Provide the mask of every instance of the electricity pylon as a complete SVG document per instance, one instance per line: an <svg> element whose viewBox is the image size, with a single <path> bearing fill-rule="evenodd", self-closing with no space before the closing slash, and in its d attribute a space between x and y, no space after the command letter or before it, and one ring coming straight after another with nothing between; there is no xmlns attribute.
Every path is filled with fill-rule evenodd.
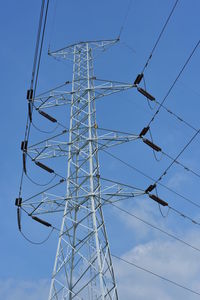
<svg viewBox="0 0 200 300"><path fill-rule="evenodd" d="M69 144L68 172L67 179L67 199L65 207L59 239L49 299L59 299L60 290L62 290L62 299L118 299L116 285L106 230L102 210L100 194L101 192L100 186L97 137L96 126L95 93L94 82L92 48L96 48L104 47L111 42L101 42L93 43L81 43L60 51L51 55L64 58L73 54L74 58L73 69L72 95L70 125Z"/></svg>
<svg viewBox="0 0 200 300"><path fill-rule="evenodd" d="M69 148L66 201L58 245L49 299L60 299L59 295L62 290L62 299L118 299L116 285L107 236L101 205L100 192L100 186L97 137L96 126L95 96L94 83L92 50L91 43L81 43L60 51L51 55L64 58L72 53L74 57L71 108L69 139ZM97 42L95 47L105 47L105 42Z"/></svg>
<svg viewBox="0 0 200 300"><path fill-rule="evenodd" d="M27 174L26 161L28 156L35 165L50 173L54 173L55 177L60 177L59 182L26 199L18 198L16 202L18 209L18 220L20 223L19 211L21 207L34 220L47 226L54 226L38 217L38 215L51 215L56 212L63 212L56 255L49 296L49 300L79 300L117 300L118 296L107 233L102 210L102 206L111 202L116 197L121 200L143 194L144 192L133 187L102 178L100 174L98 153L100 150L137 139L139 135L129 134L124 134L120 132L98 128L96 117L95 101L99 98L135 87L135 85L97 79L93 73L93 54L101 50L105 50L119 40L109 40L105 41L94 41L75 44L48 54L58 60L73 60L73 78L71 84L71 91L64 91L52 90L33 99L28 99L29 104L41 116L54 123L63 126L59 121L44 111L50 108L61 107L65 105L70 105L70 127L51 137L29 146L28 140L23 141L22 145L24 168L24 173ZM67 177L61 176L55 171L41 162L41 160L54 158L61 157L67 158ZM68 185L65 197L47 192L64 182ZM103 187L104 181L111 185ZM32 116L29 110L29 116L32 123ZM68 135L68 141L64 140ZM69 85L70 81L64 84ZM102 134L97 134L98 130Z"/></svg>

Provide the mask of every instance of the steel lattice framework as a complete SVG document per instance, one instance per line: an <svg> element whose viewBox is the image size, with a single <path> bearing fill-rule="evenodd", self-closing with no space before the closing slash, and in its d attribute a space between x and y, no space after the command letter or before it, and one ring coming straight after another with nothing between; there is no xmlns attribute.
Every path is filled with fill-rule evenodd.
<svg viewBox="0 0 200 300"><path fill-rule="evenodd" d="M49 299L118 299L116 285L104 220L103 215L100 195L101 191L100 186L97 136L96 125L95 97L93 68L92 49L90 43L81 43L67 49L67 53L63 50L53 54L64 58L72 52L74 56L71 109L69 143L68 171L67 180L67 199L60 233L56 258L53 274ZM96 42L97 47L101 46Z"/></svg>
<svg viewBox="0 0 200 300"><path fill-rule="evenodd" d="M132 88L137 86L132 84L96 79L93 72L93 53L103 50L114 44L119 40L109 40L105 41L95 41L78 43L48 54L58 60L68 60L73 61L73 77L72 82L66 82L65 86L71 86L71 91L54 89L29 100L35 113L54 123L63 130L52 136L33 144L25 140L22 144L24 172L28 177L26 163L29 158L33 164L54 176L51 180L58 180L44 189L24 199L18 198L16 202L18 209L18 221L20 221L20 208L24 210L32 219L49 227L56 228L50 223L39 218L42 214L47 217L60 212L62 216L61 227L59 231L59 237L49 296L49 300L70 300L74 299L89 300L114 300L118 299L117 289L111 257L110 249L102 209L103 205L144 194L143 190L100 177L98 152L103 149L138 139L141 136L101 128L97 127L95 101L101 97ZM59 107L65 107L66 105L70 106L70 125L68 129L58 120L49 115L49 110L53 111ZM61 176L59 172L44 164L44 159L50 162L56 158L60 158L66 160L61 165L65 170L67 166L67 176ZM65 182L68 188L64 197L57 188ZM18 228L21 230L21 223Z"/></svg>

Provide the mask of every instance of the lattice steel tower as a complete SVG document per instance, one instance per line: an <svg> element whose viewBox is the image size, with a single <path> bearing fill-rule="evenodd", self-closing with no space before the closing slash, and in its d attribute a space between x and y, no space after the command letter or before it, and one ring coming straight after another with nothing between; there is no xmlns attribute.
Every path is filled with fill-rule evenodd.
<svg viewBox="0 0 200 300"><path fill-rule="evenodd" d="M49 296L49 300L117 300L118 297L109 244L102 209L102 205L111 203L116 197L121 200L143 194L145 192L135 188L100 176L98 151L137 139L138 135L123 133L119 131L100 128L97 127L95 104L96 99L135 87L135 84L131 84L97 79L93 73L93 53L104 50L114 44L119 40L108 40L104 41L97 41L83 42L69 46L60 50L48 54L58 60L73 60L73 77L72 82L65 82L63 89L71 86L70 90L53 89L49 92L33 97L31 89L28 91L29 123L35 126L33 112L35 116L57 124L58 128L56 134L33 144L31 142L30 128L21 147L23 154L23 173L30 179L32 163L40 173L41 169L54 176L51 181L59 179L56 183L49 185L32 196L22 198L20 189L19 196L16 200L19 228L21 232L20 211L24 211L35 221L59 231L59 238ZM55 113L56 108L61 108L70 105L70 125L68 129L57 119L48 113ZM51 221L55 221L54 215L58 212L62 213L62 220L61 229L56 228ZM60 164L54 164L55 170L41 161L46 160L52 163L58 157L66 160ZM57 187L66 182L67 186L67 193L63 196ZM57 169L58 165L67 170L67 176L60 175ZM27 158L31 163L27 170Z"/></svg>
<svg viewBox="0 0 200 300"><path fill-rule="evenodd" d="M99 173L98 150L96 126L95 95L92 51L94 47L104 47L108 42L103 42L91 43L87 42L75 45L57 52L51 53L51 55L64 59L74 56L73 69L72 94L70 123L68 164L66 201L58 245L50 292L49 300L58 299L118 299L116 285L110 252L102 210L100 195L101 191Z"/></svg>

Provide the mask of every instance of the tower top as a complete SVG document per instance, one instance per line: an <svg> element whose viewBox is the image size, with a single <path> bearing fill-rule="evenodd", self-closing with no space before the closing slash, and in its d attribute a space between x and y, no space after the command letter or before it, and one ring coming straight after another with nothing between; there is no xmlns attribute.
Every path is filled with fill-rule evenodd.
<svg viewBox="0 0 200 300"><path fill-rule="evenodd" d="M115 44L119 41L119 38L116 39L104 40L83 41L64 47L58 50L53 51L49 51L48 54L53 57L57 59L72 60L76 50L78 52L81 51L87 51L85 47L89 47L89 49L97 51L99 50L104 51L110 47Z"/></svg>

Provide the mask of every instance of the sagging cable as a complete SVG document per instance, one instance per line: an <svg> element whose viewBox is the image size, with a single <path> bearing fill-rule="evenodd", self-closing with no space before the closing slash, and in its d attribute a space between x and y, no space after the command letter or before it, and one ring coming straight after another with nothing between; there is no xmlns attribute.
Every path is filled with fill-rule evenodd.
<svg viewBox="0 0 200 300"><path fill-rule="evenodd" d="M158 146L149 140L147 139L143 139L143 142L153 149L154 150L158 152L160 152L162 149Z"/></svg>
<svg viewBox="0 0 200 300"><path fill-rule="evenodd" d="M27 174L26 175L26 176L29 180L31 182L35 185L43 187L48 185L52 182L54 182L52 181L56 178L57 174L53 174L55 175L46 183L42 183L44 184L39 183L34 180Z"/></svg>
<svg viewBox="0 0 200 300"><path fill-rule="evenodd" d="M54 229L54 228L53 226L50 232L46 238L42 241L38 242L36 242L30 239L21 231L20 232L23 237L30 243L34 245L41 245L45 243L50 237Z"/></svg>
<svg viewBox="0 0 200 300"><path fill-rule="evenodd" d="M134 85L138 85L141 81L144 75L143 74L143 73L139 74L138 74L134 82Z"/></svg>
<svg viewBox="0 0 200 300"><path fill-rule="evenodd" d="M152 101L156 100L154 99L156 98L143 89L139 87L137 87L137 90L148 99Z"/></svg>
<svg viewBox="0 0 200 300"><path fill-rule="evenodd" d="M145 135L146 135L146 134L148 131L150 127L148 126L146 127L144 127L140 133L139 136L141 137Z"/></svg>
<svg viewBox="0 0 200 300"><path fill-rule="evenodd" d="M34 124L34 122L32 122L32 126L38 131L42 133L49 134L50 134L56 131L59 125L59 124L56 125L54 129L50 131L46 131L41 129Z"/></svg>
<svg viewBox="0 0 200 300"><path fill-rule="evenodd" d="M152 190L156 188L156 184L152 184L154 185L150 185L145 191L146 195L147 194L152 191Z"/></svg>
<svg viewBox="0 0 200 300"><path fill-rule="evenodd" d="M52 227L52 225L46 221L43 220L35 216L31 216L33 220L36 220L34 221L38 222L43 225L48 227Z"/></svg>
<svg viewBox="0 0 200 300"><path fill-rule="evenodd" d="M159 204L163 206L168 206L168 203L163 200L157 196L153 194L149 194L149 198L150 198Z"/></svg>
<svg viewBox="0 0 200 300"><path fill-rule="evenodd" d="M56 119L45 112L44 111L38 110L39 114L41 115L50 121L54 123L58 122L57 121Z"/></svg>
<svg viewBox="0 0 200 300"><path fill-rule="evenodd" d="M42 163L38 161L35 161L35 164L46 171L50 173L54 173L54 170L50 168Z"/></svg>

